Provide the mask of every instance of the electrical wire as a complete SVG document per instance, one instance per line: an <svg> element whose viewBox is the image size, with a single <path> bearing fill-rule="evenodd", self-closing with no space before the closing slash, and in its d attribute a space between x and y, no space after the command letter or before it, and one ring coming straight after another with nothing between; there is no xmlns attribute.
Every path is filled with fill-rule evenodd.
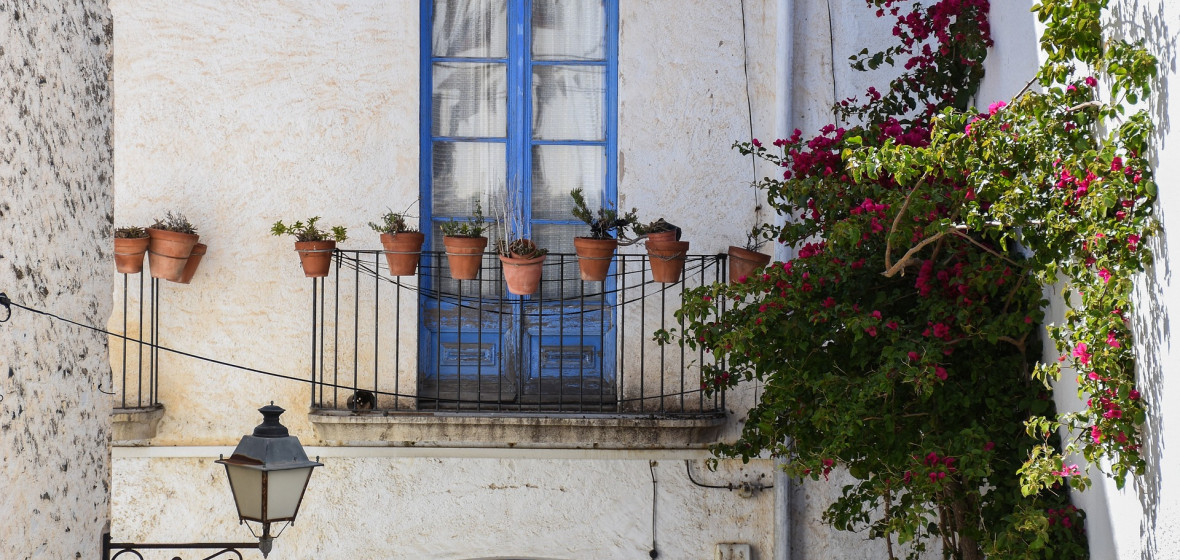
<svg viewBox="0 0 1180 560"><path fill-rule="evenodd" d="M712 485L699 482L694 478L691 467L690 460L686 459L684 462L687 475L691 483L699 487L714 489L724 489L732 491L742 488L743 484L736 485L732 483L728 483L725 485ZM764 490L771 489L775 486L772 484L768 485L744 483L745 486L752 490Z"/></svg>
<svg viewBox="0 0 1180 560"><path fill-rule="evenodd" d="M136 343L146 347L164 351L202 361L231 368L285 380L307 383L319 388L340 389L356 392L363 391L356 386L331 383L287 375L232 363L136 339L101 328L74 321L49 312L12 302L5 296L0 305L7 301L11 306L113 337L119 339ZM621 405L632 402L666 398L700 393L700 390L683 390L679 392L657 395L651 395L619 399L616 402ZM377 395L411 398L423 398L423 395L386 391L365 389L364 391ZM483 400L434 398L431 401L449 404L486 404ZM112 395L117 393L104 391L99 385L99 390L105 394ZM676 416L676 414L665 413L660 416Z"/></svg>
<svg viewBox="0 0 1180 560"><path fill-rule="evenodd" d="M652 484L652 522L651 529L652 541L651 548L649 552L649 557L653 559L658 558L659 554L656 544L656 537L657 485L657 481L654 470L657 463L653 460L649 460L649 469L651 474Z"/></svg>

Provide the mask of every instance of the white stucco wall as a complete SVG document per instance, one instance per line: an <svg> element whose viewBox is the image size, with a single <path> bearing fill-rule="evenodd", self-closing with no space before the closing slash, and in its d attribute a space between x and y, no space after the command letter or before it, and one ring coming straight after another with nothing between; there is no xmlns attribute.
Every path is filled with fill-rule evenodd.
<svg viewBox="0 0 1180 560"><path fill-rule="evenodd" d="M0 288L17 304L52 313L89 325L101 325L111 309L110 288L113 274L110 219L112 208L111 106L109 83L111 64L110 13L103 1L63 0L34 0L0 5L0 177ZM14 307L11 318L0 326L0 520L0 558L97 558L103 529L109 517L111 400L101 391L111 389L105 336Z"/></svg>
<svg viewBox="0 0 1180 560"><path fill-rule="evenodd" d="M1132 40L1141 40L1159 60L1160 76L1153 88L1154 97L1146 106L1158 128L1155 141L1158 152L1152 156L1159 192L1156 214L1162 229L1151 242L1156 262L1137 282L1135 297L1136 313L1133 325L1139 384L1149 410L1143 438L1147 472L1119 491L1111 480L1097 480L1093 488L1078 498L1079 506L1086 509L1093 557L1128 559L1159 559L1176 557L1180 548L1180 433L1175 426L1180 420L1180 410L1174 404L1180 401L1180 352L1170 335L1171 318L1180 313L1180 290L1172 268L1180 261L1180 249L1171 232L1180 231L1180 194L1175 187L1180 178L1180 145L1171 121L1180 115L1180 90L1176 90L1178 35L1180 31L1180 5L1166 0L1151 0L1144 2L1112 2L1112 28Z"/></svg>
<svg viewBox="0 0 1180 560"><path fill-rule="evenodd" d="M1160 76L1153 88L1153 98L1145 105L1157 127L1153 159L1159 191L1156 209L1161 230L1151 243L1156 264L1138 278L1135 295L1136 315L1133 323L1140 389L1150 409L1144 428L1144 455L1148 464L1144 476L1130 478L1122 490L1096 470L1090 472L1095 485L1086 492L1073 494L1073 501L1087 512L1087 530L1092 558L1149 560L1175 557L1180 549L1180 484L1175 476L1180 472L1180 435L1170 426L1180 421L1175 404L1180 398L1180 382L1176 381L1180 360L1170 338L1170 317L1180 309L1180 289L1176 287L1171 268L1180 258L1180 249L1169 243L1169 231L1180 227L1180 197L1173 186L1180 177L1180 167L1176 162L1180 153L1171 125L1171 118L1180 114L1180 94L1171 89L1176 75L1177 32L1180 28L1180 6L1166 0L1150 0L1146 2L1113 2L1110 14L1111 32L1142 41L1160 61ZM1009 97L1029 80L1041 55L1036 42L1037 27L1028 0L993 2L992 26L997 43L979 99L980 106ZM1067 371L1054 392L1059 410L1076 410L1082 405L1073 395L1077 388ZM1064 308L1059 300L1052 303L1050 317L1061 317ZM1055 349L1046 346L1046 359L1056 358Z"/></svg>
<svg viewBox="0 0 1180 560"><path fill-rule="evenodd" d="M167 4L145 0L111 0L115 33L116 224L146 224L170 209L186 213L210 248L191 286L162 283L161 345L293 376L307 376L310 284L302 275L290 241L269 236L271 222L317 215L352 232L345 248L377 248L377 236L364 225L387 207L399 209L418 196L419 8L418 0L313 2L278 0ZM708 558L719 541L751 543L757 559L772 557L773 495L765 491L744 499L732 491L694 487L685 476L683 459L704 457L703 451L587 452L555 450L509 455L436 449L324 448L326 466L314 475L300 520L275 546L287 558L477 558L510 555L538 558L646 558L651 538L651 460L657 460L657 546L663 558ZM663 215L683 228L694 253L715 253L744 240L757 206L750 163L729 146L750 137L752 107L754 135L767 138L773 126L774 2L747 0L744 40L740 3L620 2L619 73L619 206L636 207L647 221ZM163 541L249 538L234 520L227 486L207 447L231 445L259 421L254 409L271 400L289 410L282 421L309 446L321 444L307 419L308 387L163 353L158 398L167 407L156 438L146 447L116 450L113 522L116 539ZM696 464L701 480L711 484L770 479L770 462L757 462L711 474ZM416 300L403 297L403 340L415 341ZM748 390L728 401L736 420L750 397ZM402 348L403 365L412 372L413 342ZM750 81L745 80L743 46L749 55ZM117 309L109 324L122 328L122 311Z"/></svg>

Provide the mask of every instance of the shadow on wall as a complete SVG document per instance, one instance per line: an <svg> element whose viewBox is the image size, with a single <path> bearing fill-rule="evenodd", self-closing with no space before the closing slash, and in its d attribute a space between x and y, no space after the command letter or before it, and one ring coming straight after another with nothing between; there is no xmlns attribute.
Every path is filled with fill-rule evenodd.
<svg viewBox="0 0 1180 560"><path fill-rule="evenodd" d="M1165 295L1172 282L1172 273L1168 259L1168 233L1162 229L1149 242L1156 260L1148 270L1134 297L1138 305L1133 324L1136 346L1138 385L1149 408L1143 431L1143 456L1147 464L1145 475L1134 479L1142 512L1140 532L1143 559L1154 559L1161 556L1156 537L1162 479L1161 460L1163 449L1162 430L1164 426L1162 389L1164 381L1164 364L1160 354L1169 350L1170 319ZM1177 45L1178 37L1167 25L1162 2L1148 2L1141 0L1120 0L1112 4L1109 31L1113 36L1133 42L1142 42L1157 59L1159 66L1158 78L1151 84L1152 94L1147 107L1155 125L1155 153L1150 154L1151 165L1158 168L1160 150L1165 144L1170 128L1168 116L1168 78L1176 71ZM1166 223L1161 206L1156 204L1158 224Z"/></svg>

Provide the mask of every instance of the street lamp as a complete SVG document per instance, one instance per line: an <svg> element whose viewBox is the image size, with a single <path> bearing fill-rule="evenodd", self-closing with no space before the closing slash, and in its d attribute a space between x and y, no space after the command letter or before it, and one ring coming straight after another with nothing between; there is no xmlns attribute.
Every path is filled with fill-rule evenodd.
<svg viewBox="0 0 1180 560"><path fill-rule="evenodd" d="M323 464L308 459L297 437L289 435L288 429L280 423L279 417L285 410L273 404L259 408L265 420L253 430L253 434L244 436L230 457L215 461L225 466L241 523L252 521L262 524L262 534L259 538L259 549L265 558L271 550L274 537L270 533L270 524L283 521L294 522L312 471Z"/></svg>
<svg viewBox="0 0 1180 560"><path fill-rule="evenodd" d="M153 543L113 543L109 533L103 534L103 559L112 560L126 553L141 558L136 550L159 549L220 549L211 558L226 553L235 553L241 558L237 549L258 549L266 557L272 549L274 536L270 535L270 524L277 522L294 522L312 470L322 464L308 459L297 437L290 436L287 428L279 422L279 417L285 410L272 404L259 409L265 419L251 434L243 437L229 459L222 458L215 462L225 466L241 524L251 520L262 524L262 533L258 543L191 543L175 544Z"/></svg>

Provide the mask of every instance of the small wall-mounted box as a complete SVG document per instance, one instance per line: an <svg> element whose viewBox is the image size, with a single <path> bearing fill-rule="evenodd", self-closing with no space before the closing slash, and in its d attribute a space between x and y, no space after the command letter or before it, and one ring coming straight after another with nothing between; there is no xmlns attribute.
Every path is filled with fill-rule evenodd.
<svg viewBox="0 0 1180 560"><path fill-rule="evenodd" d="M718 543L716 546L714 560L751 560L751 549L749 544L733 543Z"/></svg>

